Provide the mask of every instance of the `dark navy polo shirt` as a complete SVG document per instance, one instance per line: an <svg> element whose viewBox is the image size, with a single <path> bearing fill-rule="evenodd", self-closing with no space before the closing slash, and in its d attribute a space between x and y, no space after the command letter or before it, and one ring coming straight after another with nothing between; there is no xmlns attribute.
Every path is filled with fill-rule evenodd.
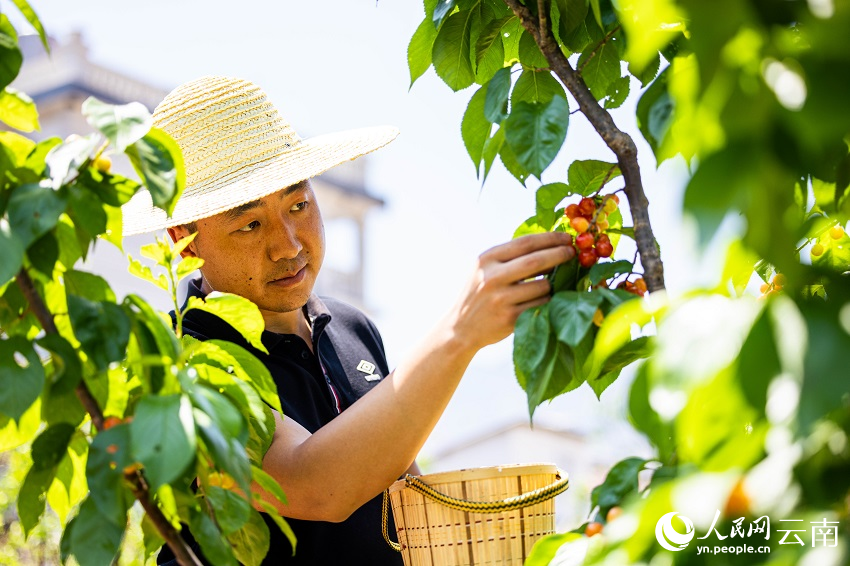
<svg viewBox="0 0 850 566"><path fill-rule="evenodd" d="M377 328L361 311L339 300L312 295L303 309L312 327L313 352L299 335L262 332L262 342L270 353L266 354L251 347L237 331L215 315L199 310L190 310L183 321L183 332L201 340L219 339L233 342L247 349L265 364L275 381L285 417L293 419L313 434L378 384L389 373L382 340ZM296 556L292 557L289 542L272 521L264 515L271 534L271 546L264 564L278 564L312 566L336 565L365 566L402 565L401 555L386 544L381 533L382 496L379 495L354 512L346 521L339 523L287 519L298 539ZM346 462L341 461L320 480L330 482L346 471ZM189 296L203 297L199 287L200 279L189 283ZM167 546L160 553L159 564L173 558ZM395 533L390 513L389 533ZM359 432L368 436L369 429Z"/></svg>

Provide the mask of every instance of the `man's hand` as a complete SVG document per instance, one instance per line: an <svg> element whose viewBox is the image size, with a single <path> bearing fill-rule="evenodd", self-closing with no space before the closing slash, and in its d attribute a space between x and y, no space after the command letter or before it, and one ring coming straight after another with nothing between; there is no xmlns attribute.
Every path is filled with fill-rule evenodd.
<svg viewBox="0 0 850 566"><path fill-rule="evenodd" d="M550 285L547 279L530 279L548 272L558 265L574 258L575 254L571 236L567 233L552 232L524 236L490 249L480 255L472 278L450 316L456 337L474 351L500 341L512 333L517 319L524 310L543 304L549 300Z"/></svg>

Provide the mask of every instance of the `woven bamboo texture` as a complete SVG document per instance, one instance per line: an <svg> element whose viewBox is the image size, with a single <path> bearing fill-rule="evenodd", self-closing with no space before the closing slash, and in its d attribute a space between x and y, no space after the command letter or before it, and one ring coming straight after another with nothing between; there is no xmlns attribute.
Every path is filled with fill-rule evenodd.
<svg viewBox="0 0 850 566"><path fill-rule="evenodd" d="M488 565L522 566L536 541L554 531L554 498L518 510L496 513L475 513L451 509L407 487L401 479L389 488L389 492L396 529L405 566L481 566ZM420 479L441 493L459 499L482 502L494 502L517 496L550 485L559 478L556 466L547 464L536 464L480 468L424 475Z"/></svg>

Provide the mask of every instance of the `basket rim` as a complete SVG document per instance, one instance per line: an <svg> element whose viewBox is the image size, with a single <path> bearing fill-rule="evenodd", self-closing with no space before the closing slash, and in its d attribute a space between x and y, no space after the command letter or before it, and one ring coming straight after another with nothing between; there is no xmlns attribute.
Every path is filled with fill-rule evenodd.
<svg viewBox="0 0 850 566"><path fill-rule="evenodd" d="M557 465L550 463L532 463L530 464L514 464L480 467L424 474L417 477L429 485L436 488L441 485L461 481L495 479L501 477L514 477L522 475L541 474L547 474L558 475L559 469ZM406 482L403 478L393 483L388 489L391 494L406 488Z"/></svg>

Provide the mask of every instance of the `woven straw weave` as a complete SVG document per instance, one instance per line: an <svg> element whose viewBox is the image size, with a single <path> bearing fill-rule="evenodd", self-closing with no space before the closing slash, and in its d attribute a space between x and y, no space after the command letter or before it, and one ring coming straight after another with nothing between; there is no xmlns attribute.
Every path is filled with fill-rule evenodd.
<svg viewBox="0 0 850 566"><path fill-rule="evenodd" d="M124 236L158 230L213 216L270 194L321 173L334 166L383 147L398 135L398 130L390 125L351 130L302 139L288 122L284 121L262 90L249 81L227 77L205 77L179 86L163 100L154 112L154 125L173 137L182 150L186 173L186 187L170 219L159 209L153 206L148 191L141 191L124 208Z"/></svg>

